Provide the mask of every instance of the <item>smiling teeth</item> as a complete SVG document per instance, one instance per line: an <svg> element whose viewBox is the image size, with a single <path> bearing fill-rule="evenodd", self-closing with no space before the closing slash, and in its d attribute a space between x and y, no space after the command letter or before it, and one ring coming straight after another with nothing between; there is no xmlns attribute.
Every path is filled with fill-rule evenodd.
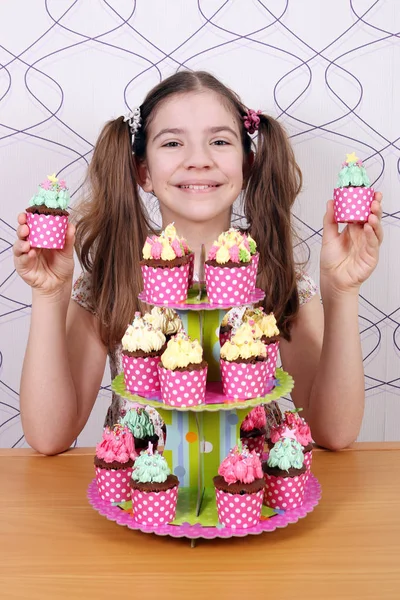
<svg viewBox="0 0 400 600"><path fill-rule="evenodd" d="M216 187L215 185L195 185L189 184L191 185L184 185L180 186L180 188L184 189L188 189L201 190Z"/></svg>

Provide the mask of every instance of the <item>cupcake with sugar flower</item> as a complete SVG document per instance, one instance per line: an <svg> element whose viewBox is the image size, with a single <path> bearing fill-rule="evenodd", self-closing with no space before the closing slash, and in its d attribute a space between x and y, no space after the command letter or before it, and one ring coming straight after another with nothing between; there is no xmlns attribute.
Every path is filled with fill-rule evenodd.
<svg viewBox="0 0 400 600"><path fill-rule="evenodd" d="M296 409L292 411L285 411L282 422L276 427L271 429L270 440L270 445L272 445L287 435L288 431L293 433L295 439L301 444L304 455L304 462L308 474L311 470L313 443L310 428L305 419L301 417L299 413L302 409Z"/></svg>
<svg viewBox="0 0 400 600"><path fill-rule="evenodd" d="M304 462L304 455L302 446L296 439L294 430L285 427L281 437L273 445L269 452L268 458L262 465L265 481L264 502L267 506L284 510L294 509L302 505L304 498L305 486L308 478L308 474Z"/></svg>
<svg viewBox="0 0 400 600"><path fill-rule="evenodd" d="M339 173L337 186L334 190L333 198L334 200L334 216L336 222L341 223L367 222L371 211L371 205L374 198L374 190L371 186L369 178L361 160L353 153L346 155L346 160L343 164Z"/></svg>
<svg viewBox="0 0 400 600"><path fill-rule="evenodd" d="M255 287L256 273L253 267L249 241L246 235L237 230L232 228L220 235L210 248L205 265L205 273L207 294L210 304L236 306L249 302Z"/></svg>
<svg viewBox="0 0 400 600"><path fill-rule="evenodd" d="M260 457L264 450L266 427L266 417L264 407L263 405L259 405L250 411L250 412L245 418L240 427L240 435L241 441L245 447L247 447L250 451L254 450Z"/></svg>
<svg viewBox="0 0 400 600"><path fill-rule="evenodd" d="M159 390L160 387L157 367L161 359L161 355L166 347L166 339L161 329L155 328L142 317L140 312L136 312L132 324L129 325L122 339L122 362L125 386L129 392L147 395Z"/></svg>
<svg viewBox="0 0 400 600"><path fill-rule="evenodd" d="M138 522L153 527L158 527L167 524L175 519L179 481L177 477L171 474L169 467L164 457L158 453L153 451L151 444L146 451L141 452L140 456L136 460L132 472L130 484L134 519Z"/></svg>
<svg viewBox="0 0 400 600"><path fill-rule="evenodd" d="M144 407L140 406L136 406L127 411L121 419L121 425L128 428L133 437L136 451L139 452L148 448L150 443L154 450L156 450L159 442L159 436L155 430L154 420Z"/></svg>
<svg viewBox="0 0 400 600"><path fill-rule="evenodd" d="M40 184L38 191L30 200L30 206L26 209L27 219L27 224L29 228L28 240L32 248L62 249L64 246L69 214L67 210L70 198L69 191L64 180L58 180L54 173Z"/></svg>
<svg viewBox="0 0 400 600"><path fill-rule="evenodd" d="M260 459L254 451L251 452L239 442L222 462L218 470L218 475L213 478L216 495L218 515L219 522L226 527L244 529L257 525L260 519L264 490L264 483L262 467Z"/></svg>
<svg viewBox="0 0 400 600"><path fill-rule="evenodd" d="M167 342L177 333L184 330L183 324L181 319L177 312L171 308L154 306L150 312L144 314L143 318L145 322L150 323L154 329L160 329L165 336Z"/></svg>
<svg viewBox="0 0 400 600"><path fill-rule="evenodd" d="M116 424L113 428L106 427L103 432L102 440L96 447L96 453L94 462L98 492L101 499L110 502L122 502L130 499L130 492L129 481L132 473L132 469L134 462L137 457L133 436L129 429L120 424Z"/></svg>
<svg viewBox="0 0 400 600"><path fill-rule="evenodd" d="M271 389L267 380L267 353L265 344L261 340L261 331L252 319L242 325L222 347L220 351L220 364L223 392L227 397L241 399L255 398L264 396Z"/></svg>
<svg viewBox="0 0 400 600"><path fill-rule="evenodd" d="M177 235L174 225L170 223L159 236L154 235L147 238L143 248L143 259L141 265L144 287L145 301L151 304L164 304L185 302L189 285L189 272L191 268L192 254L185 239Z"/></svg>
<svg viewBox="0 0 400 600"><path fill-rule="evenodd" d="M203 358L203 349L197 339L192 340L185 332L180 332L170 339L164 352L161 357L161 361L158 367L161 390L161 396L164 403L172 406L181 407L195 406L205 402L205 394L208 364Z"/></svg>

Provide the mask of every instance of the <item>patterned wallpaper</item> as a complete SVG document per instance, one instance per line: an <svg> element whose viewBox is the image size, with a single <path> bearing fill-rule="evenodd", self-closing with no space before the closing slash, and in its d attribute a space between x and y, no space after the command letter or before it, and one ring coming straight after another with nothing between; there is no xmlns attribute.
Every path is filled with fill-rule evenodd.
<svg viewBox="0 0 400 600"><path fill-rule="evenodd" d="M238 92L249 107L266 110L285 124L304 175L304 187L296 205L296 220L309 257L309 272L318 280L318 258L323 214L345 154L354 151L363 158L374 185L384 193L384 218L385 238L380 265L362 289L359 317L365 363L366 409L360 440L400 440L400 377L399 360L400 293L396 270L398 261L389 260L400 250L398 196L400 148L399 98L400 85L394 74L399 72L399 13L397 0L337 0L328 3L317 0L47 0L16 0L0 4L0 447L19 447L25 445L19 414L19 382L30 317L31 290L15 275L11 249L15 236L16 214L25 208L40 179L54 171L68 181L74 200L78 197L93 145L103 123L140 103L151 86L178 69L203 69L211 71ZM110 396L107 371L94 411L77 444L90 446L97 441Z"/></svg>

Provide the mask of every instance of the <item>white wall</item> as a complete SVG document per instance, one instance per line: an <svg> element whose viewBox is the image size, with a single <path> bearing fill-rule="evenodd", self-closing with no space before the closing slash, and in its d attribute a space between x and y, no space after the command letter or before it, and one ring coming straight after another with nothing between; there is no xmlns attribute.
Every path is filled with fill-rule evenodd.
<svg viewBox="0 0 400 600"><path fill-rule="evenodd" d="M15 236L16 214L25 208L39 181L54 171L65 177L76 199L95 140L103 123L142 102L144 95L158 81L181 67L209 70L236 90L248 106L262 109L279 118L289 131L304 178L304 189L296 205L299 226L311 249L310 272L316 277L323 214L345 154L354 150L364 161L376 188L384 191L384 218L385 238L380 265L361 291L360 322L366 373L366 411L360 440L400 440L400 373L398 356L400 304L398 272L400 243L398 222L399 136L399 56L398 33L400 19L395 0L337 0L328 3L317 0L146 0L72 1L17 0L0 3L0 203L0 446L23 446L24 442L19 415L19 379L30 319L30 291L14 273L11 249ZM96 443L110 396L107 373L96 407L78 442L82 446Z"/></svg>

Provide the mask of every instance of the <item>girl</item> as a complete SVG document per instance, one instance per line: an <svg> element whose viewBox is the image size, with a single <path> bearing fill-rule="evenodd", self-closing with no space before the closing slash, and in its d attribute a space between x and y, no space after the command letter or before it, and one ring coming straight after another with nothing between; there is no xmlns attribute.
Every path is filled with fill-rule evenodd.
<svg viewBox="0 0 400 600"><path fill-rule="evenodd" d="M356 439L362 421L364 402L364 380L358 324L358 292L361 284L376 267L381 236L381 194L376 193L368 223L347 225L340 235L334 221L332 201L327 202L320 263L321 304L312 280L296 268L293 253L290 210L301 187L301 174L282 128L273 118L247 110L235 93L206 72L180 72L157 84L129 122L122 117L108 123L100 134L89 170L91 198L81 205L77 228L69 224L65 248L60 251L30 249L25 214L19 214L18 240L14 244L15 267L20 275L32 288L32 318L20 389L22 420L26 439L33 448L47 455L66 451L85 425L95 402L109 353L113 378L119 370L119 343L138 306L137 295L141 289L140 258L145 238L151 229L149 217L139 195L139 187L157 197L164 227L172 221L199 258L201 242L208 249L220 233L230 227L233 202L243 193L243 207L251 235L256 239L260 253L258 284L265 292L264 310L275 312L282 335L281 350L282 367L292 374L296 383L292 395L295 406L303 408L317 444L334 450L343 448ZM77 281L71 300L74 242L84 273ZM119 418L121 401L114 395L107 419L110 425ZM257 150L253 151L251 133L258 129Z"/></svg>

